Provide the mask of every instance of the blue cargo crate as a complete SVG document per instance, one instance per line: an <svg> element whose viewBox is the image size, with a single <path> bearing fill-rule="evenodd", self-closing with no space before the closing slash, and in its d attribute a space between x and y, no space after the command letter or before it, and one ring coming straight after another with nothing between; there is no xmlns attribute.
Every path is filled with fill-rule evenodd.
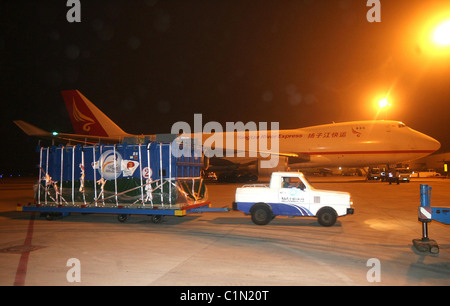
<svg viewBox="0 0 450 306"><path fill-rule="evenodd" d="M36 205L58 205L87 206L96 207L100 205L128 205L148 207L159 206L180 207L193 204L206 199L206 187L201 177L203 162L201 156L196 156L192 146L190 156L175 157L172 153L173 144L180 146L182 144L172 143L148 142L140 144L125 144L108 145L104 144L39 147L39 182L36 187Z"/></svg>
<svg viewBox="0 0 450 306"><path fill-rule="evenodd" d="M76 181L81 177L83 165L85 169L85 180L91 180L102 177L108 180L129 177L139 177L147 174L148 169L151 169L151 178L186 177L199 177L203 166L201 157L193 157L164 158L164 156L169 156L171 143L157 143L154 142L146 144L130 145L125 144L113 145L104 145L100 144L91 146L84 146L80 145L70 146L54 146L46 148L38 148L41 155L40 167L53 178L63 181Z"/></svg>

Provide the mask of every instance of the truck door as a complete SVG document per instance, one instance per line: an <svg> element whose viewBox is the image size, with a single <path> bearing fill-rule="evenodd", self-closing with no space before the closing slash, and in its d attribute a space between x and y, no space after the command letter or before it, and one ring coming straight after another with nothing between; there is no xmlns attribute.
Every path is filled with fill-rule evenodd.
<svg viewBox="0 0 450 306"><path fill-rule="evenodd" d="M309 191L303 183L300 178L296 177L282 177L282 185L279 192L279 203L286 204L286 210L288 206L292 207L293 215L303 215L301 210L300 210L294 206L309 209L309 201L308 199L309 195Z"/></svg>

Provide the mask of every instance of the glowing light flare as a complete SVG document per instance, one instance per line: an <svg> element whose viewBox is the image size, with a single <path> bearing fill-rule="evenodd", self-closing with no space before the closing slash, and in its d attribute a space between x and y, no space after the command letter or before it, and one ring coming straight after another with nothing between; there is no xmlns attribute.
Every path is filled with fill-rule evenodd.
<svg viewBox="0 0 450 306"><path fill-rule="evenodd" d="M447 59L450 53L450 7L440 14L436 14L435 18L430 18L427 23L423 25L421 31L416 34L418 34L416 40L421 53L421 54L429 56L438 60ZM442 62L438 62L442 64Z"/></svg>
<svg viewBox="0 0 450 306"><path fill-rule="evenodd" d="M396 102L397 98L395 97L391 97L391 88L386 95L386 92L380 95L375 95L371 100L372 105L376 112L374 120L387 120L388 114L388 112L395 111L395 109L391 109L392 107L391 100L395 100Z"/></svg>
<svg viewBox="0 0 450 306"><path fill-rule="evenodd" d="M450 44L450 20L447 20L438 26L435 30L433 34L433 39L435 43L441 46L449 46Z"/></svg>
<svg viewBox="0 0 450 306"><path fill-rule="evenodd" d="M386 99L388 98L384 98L380 100L379 99L378 104L379 108L384 108L388 106L390 106L390 104L388 100Z"/></svg>

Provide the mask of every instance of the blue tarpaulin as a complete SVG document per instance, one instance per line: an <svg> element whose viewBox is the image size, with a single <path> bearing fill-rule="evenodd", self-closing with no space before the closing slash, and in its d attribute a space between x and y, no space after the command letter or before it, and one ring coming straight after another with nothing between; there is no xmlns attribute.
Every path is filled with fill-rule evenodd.
<svg viewBox="0 0 450 306"><path fill-rule="evenodd" d="M180 157L173 153L176 148L180 149L181 143L171 143L149 142L144 144L88 145L73 145L45 147L38 147L39 157L40 181L36 190L36 200L37 204L46 203L70 203L74 205L102 202L103 203L125 203L130 204L139 203L164 204L181 203L179 199L184 198L183 205L188 205L191 200L196 201L204 198L206 191L201 175L203 164L201 156L196 156L193 147L188 150L184 150Z"/></svg>
<svg viewBox="0 0 450 306"><path fill-rule="evenodd" d="M186 156L176 157L170 155L170 149L171 143L160 143L152 142L145 144L92 145L88 146L76 145L44 147L38 149L40 156L40 161L41 175L46 174L50 175L53 181L79 181L82 175L83 167L84 169L84 180L88 181L93 180L97 181L103 177L106 180L112 180L122 178L150 178L154 180L161 178L192 177L200 177L201 169L203 165L201 157L184 157Z"/></svg>

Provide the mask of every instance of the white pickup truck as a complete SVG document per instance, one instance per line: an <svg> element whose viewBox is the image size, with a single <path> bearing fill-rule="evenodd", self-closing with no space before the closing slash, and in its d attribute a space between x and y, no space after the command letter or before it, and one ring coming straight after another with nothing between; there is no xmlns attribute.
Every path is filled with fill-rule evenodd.
<svg viewBox="0 0 450 306"><path fill-rule="evenodd" d="M252 220L255 224L262 225L268 224L276 215L293 216L317 217L319 223L323 226L331 226L335 224L338 216L342 216L354 213L350 194L346 192L319 190L313 188L303 174L299 172L274 172L272 174L269 186L261 184L246 185L236 189L235 202L233 202L233 210L237 210L251 215Z"/></svg>

